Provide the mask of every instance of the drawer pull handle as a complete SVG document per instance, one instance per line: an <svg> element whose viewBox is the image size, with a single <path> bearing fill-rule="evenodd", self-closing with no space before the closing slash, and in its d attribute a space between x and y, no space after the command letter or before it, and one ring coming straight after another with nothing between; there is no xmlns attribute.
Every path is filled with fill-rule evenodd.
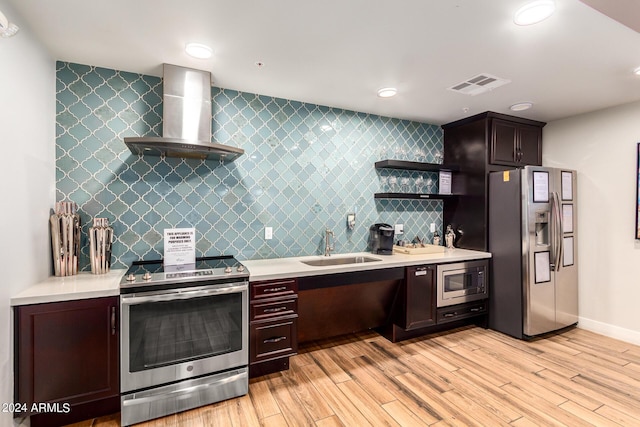
<svg viewBox="0 0 640 427"><path fill-rule="evenodd" d="M265 344L270 343L276 343L287 339L287 337L283 336L279 336L281 337L276 337L268 339L266 339L262 342Z"/></svg>
<svg viewBox="0 0 640 427"><path fill-rule="evenodd" d="M454 313L448 313L444 314L443 318L444 317L446 318L450 317L453 317L457 315L457 312L452 312Z"/></svg>
<svg viewBox="0 0 640 427"><path fill-rule="evenodd" d="M267 308L262 311L265 313L273 313L282 311L287 310L287 307L280 307L276 308Z"/></svg>
<svg viewBox="0 0 640 427"><path fill-rule="evenodd" d="M471 308L470 311L473 312L478 312L484 309L482 308L484 307L479 307L475 308Z"/></svg>
<svg viewBox="0 0 640 427"><path fill-rule="evenodd" d="M286 290L287 288L286 286L282 286L282 287L273 288L265 289L264 292L277 292Z"/></svg>

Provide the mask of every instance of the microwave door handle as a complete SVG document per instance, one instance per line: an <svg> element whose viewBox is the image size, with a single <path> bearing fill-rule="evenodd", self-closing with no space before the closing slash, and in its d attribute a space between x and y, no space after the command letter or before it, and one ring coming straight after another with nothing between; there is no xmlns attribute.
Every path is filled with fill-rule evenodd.
<svg viewBox="0 0 640 427"><path fill-rule="evenodd" d="M242 292L247 290L247 285L240 286L231 286L211 289L187 291L183 292L175 292L160 294L156 294L140 296L122 296L122 304L127 305L132 305L150 302L162 302L167 301L182 300L200 297L219 295Z"/></svg>

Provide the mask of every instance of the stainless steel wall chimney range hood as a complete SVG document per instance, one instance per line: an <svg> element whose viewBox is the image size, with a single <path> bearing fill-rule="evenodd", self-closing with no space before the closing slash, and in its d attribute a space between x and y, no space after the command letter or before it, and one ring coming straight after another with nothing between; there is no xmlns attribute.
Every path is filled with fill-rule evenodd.
<svg viewBox="0 0 640 427"><path fill-rule="evenodd" d="M244 153L243 149L224 145L211 142L211 123L212 119L211 98L211 76L210 72L186 68L168 64L163 64L163 137L127 137L123 140L133 154L202 159L215 159L223 161L232 161Z"/></svg>

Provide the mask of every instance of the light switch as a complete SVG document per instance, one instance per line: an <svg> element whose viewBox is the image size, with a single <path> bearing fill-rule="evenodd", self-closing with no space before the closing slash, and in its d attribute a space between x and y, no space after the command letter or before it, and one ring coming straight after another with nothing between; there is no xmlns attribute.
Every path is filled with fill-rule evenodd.
<svg viewBox="0 0 640 427"><path fill-rule="evenodd" d="M265 240L269 240L273 238L273 231L272 227L265 227L264 232L264 236Z"/></svg>
<svg viewBox="0 0 640 427"><path fill-rule="evenodd" d="M435 223L431 223L430 226L430 232L433 233L436 231L436 227Z"/></svg>
<svg viewBox="0 0 640 427"><path fill-rule="evenodd" d="M395 234L398 235L403 234L403 224L395 224Z"/></svg>

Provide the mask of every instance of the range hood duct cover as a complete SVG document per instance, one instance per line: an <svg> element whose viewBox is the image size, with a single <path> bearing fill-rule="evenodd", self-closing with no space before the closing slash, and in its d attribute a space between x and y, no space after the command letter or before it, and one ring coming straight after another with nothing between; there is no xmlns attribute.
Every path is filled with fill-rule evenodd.
<svg viewBox="0 0 640 427"><path fill-rule="evenodd" d="M211 143L211 123L212 119L211 96L211 73L204 71L191 69L163 63L163 137L127 137L123 140L133 154L200 159L214 159L224 161L232 161L244 153L243 149L215 143Z"/></svg>

